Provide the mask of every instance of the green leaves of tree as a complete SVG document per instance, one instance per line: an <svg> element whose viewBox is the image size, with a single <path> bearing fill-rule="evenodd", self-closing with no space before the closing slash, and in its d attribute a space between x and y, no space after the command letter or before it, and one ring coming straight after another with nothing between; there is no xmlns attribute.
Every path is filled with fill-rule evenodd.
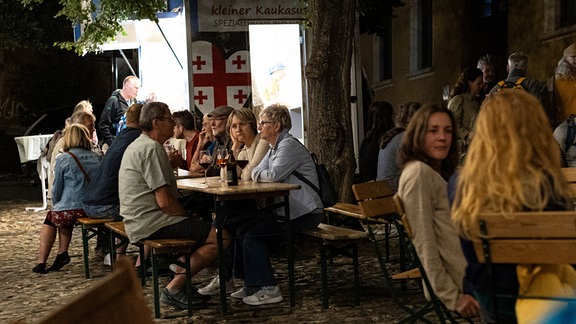
<svg viewBox="0 0 576 324"><path fill-rule="evenodd" d="M120 23L125 20L132 19L149 19L153 21L157 21L156 13L162 11L166 10L166 0L102 0L95 2L88 0L60 0L59 4L63 7L54 17L64 17L70 21L73 26L80 24L83 28L83 34L77 42L70 41L56 42L55 45L69 50L73 50L79 54L83 54L90 51L99 52L98 45L112 41L117 34L124 31ZM19 0L26 8L32 8L45 0Z"/></svg>

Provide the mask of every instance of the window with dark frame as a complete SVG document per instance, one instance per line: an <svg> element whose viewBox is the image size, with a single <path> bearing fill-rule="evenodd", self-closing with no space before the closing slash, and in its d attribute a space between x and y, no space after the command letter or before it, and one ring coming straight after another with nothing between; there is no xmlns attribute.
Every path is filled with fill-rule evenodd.
<svg viewBox="0 0 576 324"><path fill-rule="evenodd" d="M560 12L559 10L560 16L560 28L571 26L576 24L576 1L572 0L561 0L560 3Z"/></svg>
<svg viewBox="0 0 576 324"><path fill-rule="evenodd" d="M417 0L417 21L418 25L416 39L417 45L416 70L420 70L428 68L432 66L432 27L432 0Z"/></svg>
<svg viewBox="0 0 576 324"><path fill-rule="evenodd" d="M388 80L392 78L392 37L391 22L392 18L388 16L386 23L387 26L386 31L386 35L378 36L378 57L379 61L378 68L378 81L383 81Z"/></svg>

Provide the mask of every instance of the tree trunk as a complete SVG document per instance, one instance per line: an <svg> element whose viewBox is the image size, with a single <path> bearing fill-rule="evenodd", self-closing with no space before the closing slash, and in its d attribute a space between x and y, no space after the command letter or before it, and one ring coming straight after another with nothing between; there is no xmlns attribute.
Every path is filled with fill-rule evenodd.
<svg viewBox="0 0 576 324"><path fill-rule="evenodd" d="M308 13L312 31L310 56L305 70L309 88L309 114L308 145L311 151L317 154L321 162L325 164L331 176L333 182L340 195L340 201L352 201L351 185L356 165L354 156L350 104L351 81L350 76L354 29L356 0L308 0Z"/></svg>

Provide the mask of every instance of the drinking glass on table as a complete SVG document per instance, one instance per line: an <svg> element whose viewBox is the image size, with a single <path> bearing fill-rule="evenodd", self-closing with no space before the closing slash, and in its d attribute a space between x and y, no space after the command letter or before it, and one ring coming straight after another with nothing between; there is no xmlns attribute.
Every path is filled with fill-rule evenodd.
<svg viewBox="0 0 576 324"><path fill-rule="evenodd" d="M217 152L217 163L220 167L223 171L226 166L228 157L227 158L228 152L229 151L225 148L221 149L218 149ZM221 178L220 182L225 182L225 172L224 174L221 170Z"/></svg>
<svg viewBox="0 0 576 324"><path fill-rule="evenodd" d="M213 158L210 151L211 150L201 150L199 154L199 164L204 170L205 177L203 183L206 184L207 182L207 171L211 164L212 166Z"/></svg>
<svg viewBox="0 0 576 324"><path fill-rule="evenodd" d="M246 167L249 162L248 157L248 153L245 146L243 146L241 150L238 153L238 155L236 161L237 164L240 168L242 170ZM242 177L240 181L248 181L244 179Z"/></svg>

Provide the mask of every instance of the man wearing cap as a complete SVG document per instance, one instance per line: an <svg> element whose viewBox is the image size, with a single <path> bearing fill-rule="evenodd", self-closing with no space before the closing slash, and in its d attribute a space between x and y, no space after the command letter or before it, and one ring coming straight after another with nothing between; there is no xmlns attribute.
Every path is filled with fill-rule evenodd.
<svg viewBox="0 0 576 324"><path fill-rule="evenodd" d="M227 106L219 106L209 113L208 117L211 123L211 129L216 142L214 153L215 156L219 149L231 149L232 143L226 128L227 122L228 117L234 109L234 108ZM208 169L207 174L213 176L220 175L220 168L216 162L217 158L213 158L213 165Z"/></svg>
<svg viewBox="0 0 576 324"><path fill-rule="evenodd" d="M563 51L563 56L558 63L553 76L549 78L545 86L542 90L542 102L550 119L552 126L555 127L564 122L573 114L576 114L576 93L574 89L576 86L576 44L571 44Z"/></svg>

